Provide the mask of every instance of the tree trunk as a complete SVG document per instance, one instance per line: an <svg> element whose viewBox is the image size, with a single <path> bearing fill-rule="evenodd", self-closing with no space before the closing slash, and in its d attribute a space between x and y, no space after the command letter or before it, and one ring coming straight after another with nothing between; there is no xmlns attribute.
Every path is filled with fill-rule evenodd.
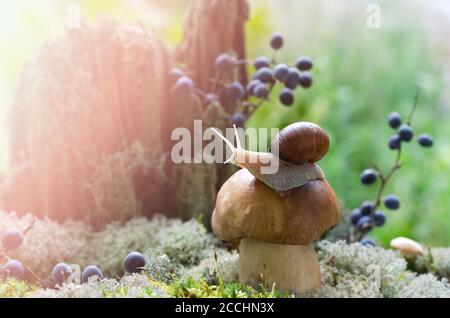
<svg viewBox="0 0 450 318"><path fill-rule="evenodd" d="M24 69L11 112L10 172L1 186L0 208L23 213L32 212L40 217L46 215L59 220L82 219L94 225L102 226L113 220L124 221L136 215L150 216L157 213L188 218L202 215L206 225L213 210L217 190L232 171L229 166L206 164L174 165L170 159L170 151L174 143L170 139L172 130L178 126L192 129L194 119L204 119L204 128L211 126L222 128L230 125L230 115L235 110L223 95L220 108L205 109L197 96L179 101L170 95L168 74L174 60L163 43L142 27L104 23L98 26L85 25L80 29L70 30L65 38L48 43ZM177 62L185 64L197 86L203 91L209 92L211 88L210 80L214 75L214 60L221 52L234 52L238 58L245 59L244 24L248 14L246 0L199 0L192 3L187 19L184 39L174 55ZM246 83L245 65L228 78Z"/></svg>
<svg viewBox="0 0 450 318"><path fill-rule="evenodd" d="M235 105L228 100L221 90L217 89L211 80L217 75L214 66L215 58L220 54L226 52L232 53L238 59L242 60L246 59L245 52L244 25L248 17L248 6L246 0L202 0L193 2L190 8L185 26L184 38L176 53L176 59L185 65L198 88L206 93L211 92L216 88L215 92L220 95L222 109L203 122L203 128L216 127L223 129L231 125L230 116L235 110ZM177 195L176 214L181 215L187 218L201 215L206 226L210 228L210 218L213 210L218 189L236 169L230 165L216 164L191 164L173 166L173 172L177 177L176 187L175 191ZM246 69L245 65L241 65L224 80L228 81L237 80L245 85L247 80ZM193 120L204 118L206 110L199 108L200 111L192 115L188 127L192 126ZM170 113L176 112L175 108L186 106L176 103ZM182 113L185 119L188 111Z"/></svg>

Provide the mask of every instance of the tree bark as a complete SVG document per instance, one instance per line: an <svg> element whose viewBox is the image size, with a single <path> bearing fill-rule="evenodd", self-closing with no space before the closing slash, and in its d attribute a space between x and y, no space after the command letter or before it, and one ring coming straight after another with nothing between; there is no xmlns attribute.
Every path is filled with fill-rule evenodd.
<svg viewBox="0 0 450 318"><path fill-rule="evenodd" d="M186 22L184 38L176 53L176 59L185 66L197 87L205 93L214 91L221 96L221 109L204 121L204 130L210 126L222 129L231 125L230 116L235 110L235 104L228 101L222 90L210 80L215 78L217 73L214 67L214 61L219 54L229 52L241 60L245 60L245 41L244 26L248 16L248 3L244 0L200 0L192 2ZM178 177L175 190L177 194L177 201L176 214L181 215L187 218L201 215L205 225L209 228L211 215L214 208L215 200L218 189L236 169L230 165L216 164L198 164L173 167L173 172ZM247 80L246 67L242 65L222 79L226 81L239 80L244 86ZM190 128L194 119L204 119L207 111L201 108L190 119ZM172 105L171 113L177 112L175 109L186 105ZM180 123L176 121L175 126Z"/></svg>
<svg viewBox="0 0 450 318"><path fill-rule="evenodd" d="M10 172L1 186L0 208L24 214L30 212L40 216L46 215L59 220L82 219L100 227L113 220L124 221L136 215L152 216L155 212L186 218L201 216L208 226L217 191L233 170L229 166L205 164L174 165L170 159L170 152L174 143L171 139L171 131L178 126L192 129L194 119L204 119L204 128L214 126L222 129L230 125L230 116L235 110L222 94L221 107L205 109L199 97L178 100L171 95L168 74L174 59L161 41L140 26L125 26L113 23L99 25L85 25L79 30L70 30L66 38L48 43L24 70L11 112ZM184 40L174 54L177 62L184 64L197 87L206 92L211 90L211 79L214 75L214 60L221 52L232 52L240 59L245 59L244 24L248 14L246 0L199 0L192 3L186 22ZM228 79L246 82L246 69L242 65Z"/></svg>

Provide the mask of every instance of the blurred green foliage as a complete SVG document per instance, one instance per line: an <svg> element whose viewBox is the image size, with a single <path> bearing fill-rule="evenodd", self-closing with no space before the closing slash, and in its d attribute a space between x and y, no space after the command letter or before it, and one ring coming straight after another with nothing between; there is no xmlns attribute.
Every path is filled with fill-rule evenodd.
<svg viewBox="0 0 450 318"><path fill-rule="evenodd" d="M299 55L309 55L315 59L313 87L307 91L298 91L294 107L285 108L278 102L276 93L271 96L272 100L257 111L248 123L248 127L282 127L290 123L301 120L316 122L326 129L331 139L330 151L320 164L342 203L345 211L357 207L363 200L375 198L378 185L364 186L359 183L359 172L375 163L385 171L393 164L395 153L387 148L387 139L393 132L387 125L387 115L392 111L399 111L405 119L411 109L417 85L422 87L418 109L413 120L416 135L423 132L431 134L435 140L435 146L430 149L421 148L415 140L404 147L403 166L394 176L384 194L395 193L400 197L402 205L396 212L387 211L387 223L383 228L375 229L371 234L384 246L395 236L406 236L431 245L450 245L450 220L448 212L450 205L450 186L448 180L450 170L449 143L445 136L450 135L449 117L446 108L449 102L440 98L443 86L439 53L429 46L428 36L419 20L413 21L413 15L383 2L382 29L370 29L366 27L364 6L342 12L329 22L312 6L302 11L299 6L280 9L281 14L275 22L262 19L262 15L275 13L260 8L254 11L247 36L249 40L249 56L272 54L268 46L268 39L273 31L281 31L285 36L286 45L280 56L281 61L294 61ZM288 11L297 13L296 20Z"/></svg>

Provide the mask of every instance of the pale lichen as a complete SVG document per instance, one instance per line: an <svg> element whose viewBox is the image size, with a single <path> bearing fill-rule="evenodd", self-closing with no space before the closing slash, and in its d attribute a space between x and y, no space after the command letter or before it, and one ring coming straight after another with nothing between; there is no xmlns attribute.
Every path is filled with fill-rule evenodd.
<svg viewBox="0 0 450 318"><path fill-rule="evenodd" d="M125 275L120 280L112 279L104 279L100 281L90 281L81 285L77 284L67 284L57 289L42 289L27 295L27 297L50 298L113 298L130 298L169 297L164 288L158 284L150 280L148 276L140 274L134 274L132 275Z"/></svg>
<svg viewBox="0 0 450 318"><path fill-rule="evenodd" d="M191 277L197 280L202 279L210 284L227 283L238 282L238 269L239 255L235 252L231 253L224 250L218 250L214 256L214 257L205 258L196 266L184 270L181 275L183 277Z"/></svg>
<svg viewBox="0 0 450 318"><path fill-rule="evenodd" d="M447 280L445 279L440 280L435 276L431 274L423 274L410 279L408 283L403 285L402 288L399 288L395 297L404 298L450 298L450 286Z"/></svg>
<svg viewBox="0 0 450 318"><path fill-rule="evenodd" d="M431 248L425 251L427 252L423 255L410 260L410 265L411 269L415 271L420 273L429 272L433 273L439 277L450 279L450 248Z"/></svg>
<svg viewBox="0 0 450 318"><path fill-rule="evenodd" d="M81 222L67 222L60 224L47 219L38 219L26 234L23 246L7 253L12 257L19 259L28 265L42 278L48 282L49 274L56 263L63 261L74 264L79 264L81 268L89 264L95 264L101 268L106 278L99 282L93 281L80 285L65 285L59 289L35 290L23 283L0 283L0 293L6 296L59 297L172 297L170 290L177 290L182 295L189 295L189 288L202 288L196 296L210 294L235 297L257 295L258 291L238 283L238 273L239 253L231 252L219 244L218 240L196 220L184 222L178 219L170 219L159 215L149 220L139 216L125 223L111 223L101 231L95 231ZM363 297L367 298L392 297L449 297L450 289L448 282L444 279L450 272L450 249L432 247L431 253L408 261L408 269L406 260L397 252L379 247L364 246L358 243L348 244L344 242L319 241L316 245L322 273L322 288L297 296L304 297ZM138 275L123 275L123 260L126 254L134 250L140 251L146 256L147 262L145 271ZM26 228L32 219L31 215L19 218L13 213L0 212L0 233L11 227ZM177 284L187 288L177 289L169 287ZM35 286L37 281L28 276ZM284 298L290 294L278 293ZM260 296L266 295L264 290Z"/></svg>
<svg viewBox="0 0 450 318"><path fill-rule="evenodd" d="M406 261L393 251L387 250L380 247L365 246L359 243L348 244L343 241L339 241L335 243L327 241L322 241L318 243L318 253L322 264L328 265L351 274L358 275L365 277L370 277L376 281L378 288L383 295L388 296L392 294L392 287L400 273L406 270Z"/></svg>

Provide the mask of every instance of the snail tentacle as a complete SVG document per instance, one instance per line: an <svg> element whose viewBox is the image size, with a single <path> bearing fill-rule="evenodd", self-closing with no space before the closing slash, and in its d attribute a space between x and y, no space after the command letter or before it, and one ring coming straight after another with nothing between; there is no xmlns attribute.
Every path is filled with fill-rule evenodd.
<svg viewBox="0 0 450 318"><path fill-rule="evenodd" d="M241 145L239 136L236 125L234 124L233 124L235 135L237 147L238 149L242 149L242 145Z"/></svg>
<svg viewBox="0 0 450 318"><path fill-rule="evenodd" d="M236 151L236 147L224 136L215 128L213 127L210 129L217 135L229 146L232 151L232 153L231 157L224 162L225 164L228 163L233 162L234 160L235 155Z"/></svg>

